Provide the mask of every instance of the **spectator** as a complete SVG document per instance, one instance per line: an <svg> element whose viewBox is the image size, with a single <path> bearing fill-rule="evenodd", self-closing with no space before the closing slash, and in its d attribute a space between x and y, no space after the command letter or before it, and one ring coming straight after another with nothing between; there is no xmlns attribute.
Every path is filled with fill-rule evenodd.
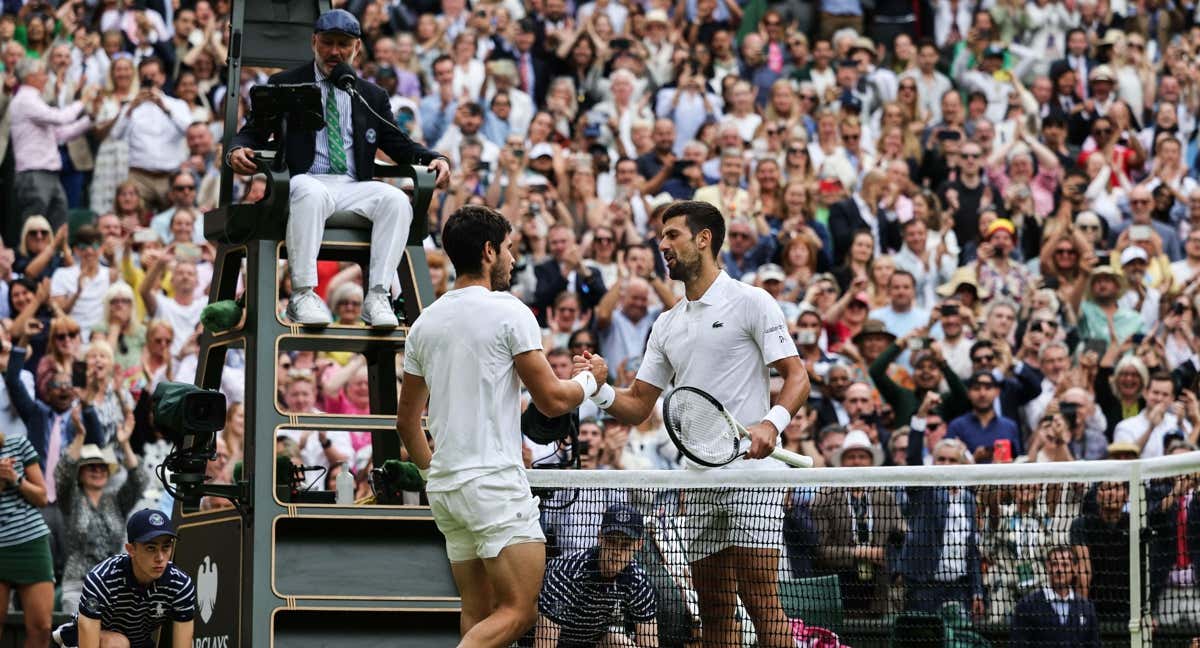
<svg viewBox="0 0 1200 648"><path fill-rule="evenodd" d="M549 230L549 250L552 258L535 267L537 286L533 306L540 311L543 323L547 314L547 308L556 296L565 290L570 290L578 295L580 306L585 310L590 310L596 306L604 296L606 289L599 273L583 262L579 247L570 228L562 225L556 225Z"/></svg>
<svg viewBox="0 0 1200 648"><path fill-rule="evenodd" d="M1096 512L1086 512L1071 524L1070 539L1079 567L1078 590L1082 597L1094 603L1100 621L1121 621L1129 615L1129 528L1128 513L1124 510L1128 500L1128 485L1123 482L1101 482L1096 489L1098 506Z"/></svg>
<svg viewBox="0 0 1200 648"><path fill-rule="evenodd" d="M56 231L52 229L48 220L39 214L28 217L21 229L20 241L17 256L13 264L13 271L36 280L52 276L57 269L63 265L64 253L68 253L67 244L68 231L66 225L60 226Z"/></svg>
<svg viewBox="0 0 1200 648"><path fill-rule="evenodd" d="M892 274L887 284L888 306L871 311L870 318L882 322L891 333L902 337L927 324L930 316L930 311L916 306L916 283L912 274L906 271L898 270Z"/></svg>
<svg viewBox="0 0 1200 648"><path fill-rule="evenodd" d="M0 510L4 511L0 544L4 548L0 553L0 591L8 601L13 591L17 592L25 618L24 624L27 641L38 645L49 642L51 617L54 595L54 575L50 547L50 531L37 509L47 504L46 484L39 462L39 454L28 437L6 437L0 433L0 481L3 485L0 495ZM20 355L12 356L12 343L6 340L0 343L0 370L4 372L6 383L12 382L20 366ZM0 625L9 612L6 605L0 612Z"/></svg>
<svg viewBox="0 0 1200 648"><path fill-rule="evenodd" d="M720 183L711 184L697 189L693 198L699 201L707 202L718 208L727 220L739 217L744 218L750 214L750 194L741 187L744 165L744 158L741 150L728 148L721 151L720 160Z"/></svg>
<svg viewBox="0 0 1200 648"><path fill-rule="evenodd" d="M14 95L9 106L12 143L16 176L14 183L18 212L21 218L36 214L46 216L54 227L65 224L67 216L67 197L59 178L62 168L59 145L75 138L86 131L91 124L90 118L83 113L86 104L92 100L95 90L91 89L64 108L54 108L46 104L40 95L49 80L45 61L35 58L25 58L17 66L16 72L22 86Z"/></svg>
<svg viewBox="0 0 1200 648"><path fill-rule="evenodd" d="M168 195L171 205L165 210L155 215L150 222L150 226L159 236L163 241L169 244L175 240L173 232L175 214L181 211L193 211L196 206L197 192L197 180L191 172L181 172L172 175L170 179L170 190ZM193 231L191 242L199 242L204 240L203 227L203 218L195 217L193 225Z"/></svg>
<svg viewBox="0 0 1200 648"><path fill-rule="evenodd" d="M1194 412L1185 412L1181 403L1174 402L1175 394L1174 381L1169 374L1159 372L1150 375L1144 392L1145 408L1135 416L1126 419L1117 424L1113 433L1113 441L1132 443L1136 445L1142 458L1163 456L1169 436L1181 432L1190 439L1194 423Z"/></svg>
<svg viewBox="0 0 1200 648"><path fill-rule="evenodd" d="M919 328L890 345L870 366L870 375L885 402L890 404L898 421L907 422L915 413L928 394L937 394L942 402L942 414L948 418L954 418L967 412L968 391L956 374L952 371L943 358L940 343L928 341L926 328ZM914 389L908 389L898 384L888 376L887 370L900 354L919 342L922 347L912 352L913 379ZM940 394L940 386L944 380L950 389L944 394Z"/></svg>
<svg viewBox="0 0 1200 648"><path fill-rule="evenodd" d="M1118 301L1122 282L1124 278L1110 267L1099 266L1091 270L1088 282L1087 298L1077 302L1079 309L1079 318L1078 331L1081 338L1101 340L1108 344L1114 344L1144 330L1144 324L1138 312L1121 305Z"/></svg>
<svg viewBox="0 0 1200 648"><path fill-rule="evenodd" d="M726 273L735 279L741 279L748 273L768 262L776 253L777 239L769 233L756 232L753 224L745 218L735 218L728 225L728 249L721 253L722 266Z"/></svg>
<svg viewBox="0 0 1200 648"><path fill-rule="evenodd" d="M79 609L84 577L92 566L114 552L123 544L122 523L139 500L149 480L149 475L139 468L139 458L129 444L134 422L131 417L118 434L115 443L122 451L128 476L117 490L106 492L110 477L118 472L118 464L112 449L84 443L84 435L80 427L55 470L57 503L63 515L67 533L63 541L68 556L62 579L62 605L65 612L75 614Z"/></svg>
<svg viewBox="0 0 1200 648"><path fill-rule="evenodd" d="M865 174L862 180L861 189L852 196L833 205L830 210L829 219L830 234L833 240L833 254L835 263L841 263L853 254L851 248L859 230L866 230L872 235L876 256L887 250L899 249L900 245L900 235L894 215L889 215L879 209L879 202L883 196L887 176L878 170Z"/></svg>
<svg viewBox="0 0 1200 648"><path fill-rule="evenodd" d="M651 327L663 309L662 305L650 306L651 286L647 281L639 277L631 277L618 282L613 289L608 291L596 307L595 316L595 327L599 331L601 355L615 364L614 369L620 371L622 366L632 371L631 364L640 362ZM664 292L661 296L669 300L673 297L669 292Z"/></svg>
<svg viewBox="0 0 1200 648"><path fill-rule="evenodd" d="M967 382L967 393L972 411L950 421L945 438L961 440L973 455L977 463L991 462L998 441L1007 441L1010 445L1011 456L1016 456L1022 453L1021 436L1016 423L1009 419L997 415L994 404L999 391L999 384L990 372L976 372Z"/></svg>
<svg viewBox="0 0 1200 648"><path fill-rule="evenodd" d="M285 437L297 443L304 466L320 466L326 469L350 460L355 455L350 433L341 431L280 429L277 433L277 439ZM288 375L284 388L284 407L286 412L301 413L320 413L316 406L318 396L316 381L312 374L306 370L293 369ZM310 488L323 482L319 475L306 473L305 488Z"/></svg>
<svg viewBox="0 0 1200 648"><path fill-rule="evenodd" d="M967 488L907 487L906 492L908 502L907 517L909 529L899 560L906 585L905 610L935 613L947 602L959 603L976 618L983 616L985 606L976 518L976 497ZM963 443L957 439L943 438L933 448L934 465L972 464L972 457ZM922 454L925 440L910 435L907 462L911 466L924 465ZM913 434L920 438L923 434L914 429Z"/></svg>
<svg viewBox="0 0 1200 648"><path fill-rule="evenodd" d="M816 523L819 535L816 560L817 570L837 575L840 583L844 607L847 611L874 615L889 614L900 597L899 588L891 571L894 553L902 542L907 529L892 493L888 489L842 488L826 488L819 491L812 505L812 518ZM840 449L833 454L833 465L859 468L881 465L884 452L861 431L851 430Z"/></svg>
<svg viewBox="0 0 1200 648"><path fill-rule="evenodd" d="M154 56L140 60L137 70L140 81L138 95L118 113L110 136L128 141L129 177L136 187L139 195L149 206L157 210L170 207L171 176L184 160L186 130L192 122L191 111L186 103L166 94L163 89L167 79L162 61Z"/></svg>
<svg viewBox="0 0 1200 648"><path fill-rule="evenodd" d="M200 321L200 314L207 302L196 299L195 292L197 277L197 264L195 259L177 258L168 253L159 257L139 286L139 291L150 317L165 320L175 332L192 332ZM174 261L170 282L172 294L172 299L166 299L158 292L162 277L168 265ZM171 354L177 357L187 340L184 335L176 334L171 347Z"/></svg>
<svg viewBox="0 0 1200 648"><path fill-rule="evenodd" d="M1083 595L1078 587L1079 577L1075 554L1070 547L1060 546L1048 550L1045 560L1045 571L1048 576L1048 585L1029 594L1016 606L1012 619L1010 641L1013 648L1046 648L1068 646L1083 648L1097 648L1101 647L1100 630L1095 605Z"/></svg>
<svg viewBox="0 0 1200 648"><path fill-rule="evenodd" d="M102 300L111 283L111 273L101 268L99 263L102 240L99 232L93 225L84 225L75 232L72 248L77 261L76 265L61 267L54 271L51 281L51 297L56 307L76 320L82 328L90 329L101 319L103 307Z"/></svg>
<svg viewBox="0 0 1200 648"><path fill-rule="evenodd" d="M139 93L138 80L133 59L124 54L113 60L109 68L107 89L95 97L90 108L94 115L94 124L91 132L92 136L99 144L94 160L93 178L90 188L90 205L93 212L102 213L112 208L118 185L127 178L129 163L129 147L126 139L112 136L112 132L123 106L134 100Z"/></svg>

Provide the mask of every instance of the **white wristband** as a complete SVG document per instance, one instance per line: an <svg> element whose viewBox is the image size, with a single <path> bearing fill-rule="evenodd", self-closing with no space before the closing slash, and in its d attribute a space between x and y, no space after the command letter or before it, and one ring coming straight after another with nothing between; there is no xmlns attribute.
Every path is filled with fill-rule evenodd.
<svg viewBox="0 0 1200 648"><path fill-rule="evenodd" d="M572 380L581 386L584 392L583 397L580 403L586 400L596 393L597 388L597 384L593 374L589 371L583 371L572 378Z"/></svg>
<svg viewBox="0 0 1200 648"><path fill-rule="evenodd" d="M421 479L427 483L428 481L430 469L424 469L418 468L418 472Z"/></svg>
<svg viewBox="0 0 1200 648"><path fill-rule="evenodd" d="M595 394L591 397L591 401L602 410L606 410L612 405L615 400L616 394L615 389L610 385L605 383L598 388Z"/></svg>
<svg viewBox="0 0 1200 648"><path fill-rule="evenodd" d="M762 420L772 423L776 428L779 433L782 433L787 426L792 421L792 416L786 408L780 405L775 405Z"/></svg>

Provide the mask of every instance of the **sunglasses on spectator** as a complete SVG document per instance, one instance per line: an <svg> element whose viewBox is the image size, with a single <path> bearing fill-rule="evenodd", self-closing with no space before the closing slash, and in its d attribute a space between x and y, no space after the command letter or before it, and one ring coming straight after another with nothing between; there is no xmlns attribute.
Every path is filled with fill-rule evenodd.
<svg viewBox="0 0 1200 648"><path fill-rule="evenodd" d="M943 426L945 422L939 421L927 421L926 428L929 430L934 430L939 428Z"/></svg>
<svg viewBox="0 0 1200 648"><path fill-rule="evenodd" d="M915 84L902 84L899 86L899 90L908 90L915 91L917 88Z"/></svg>
<svg viewBox="0 0 1200 648"><path fill-rule="evenodd" d="M1113 132L1111 128L1098 128L1093 130L1093 135L1107 135Z"/></svg>
<svg viewBox="0 0 1200 648"><path fill-rule="evenodd" d="M51 232L50 230L42 229L34 229L28 231L27 236L35 238L41 238L50 236Z"/></svg>
<svg viewBox="0 0 1200 648"><path fill-rule="evenodd" d="M100 249L102 245L100 242L84 243L79 243L77 242L74 247L81 249L92 249L96 250Z"/></svg>
<svg viewBox="0 0 1200 648"><path fill-rule="evenodd" d="M860 139L860 133L849 133L844 135L843 133L842 138L846 140L852 140L856 141Z"/></svg>
<svg viewBox="0 0 1200 648"><path fill-rule="evenodd" d="M807 149L802 147L790 147L787 151L788 154L792 154L807 153Z"/></svg>
<svg viewBox="0 0 1200 648"><path fill-rule="evenodd" d="M60 341L72 339L79 336L80 331L76 330L71 332L60 332L55 335L55 339Z"/></svg>
<svg viewBox="0 0 1200 648"><path fill-rule="evenodd" d="M591 341L576 341L569 346L573 349L581 348L596 349L596 344Z"/></svg>
<svg viewBox="0 0 1200 648"><path fill-rule="evenodd" d="M993 354L981 354L974 357L971 361L978 363L993 362L996 360L996 356Z"/></svg>
<svg viewBox="0 0 1200 648"><path fill-rule="evenodd" d="M1062 249L1059 249L1054 252L1057 255L1076 255L1079 253L1075 249L1071 248L1066 248Z"/></svg>
<svg viewBox="0 0 1200 648"><path fill-rule="evenodd" d="M597 243L601 243L608 244L614 242L614 237L595 237L594 240Z"/></svg>
<svg viewBox="0 0 1200 648"><path fill-rule="evenodd" d="M115 297L110 300L110 304L132 304L132 299L125 297Z"/></svg>
<svg viewBox="0 0 1200 648"><path fill-rule="evenodd" d="M187 185L173 185L172 188L177 191L194 191L196 187L194 184L189 184Z"/></svg>
<svg viewBox="0 0 1200 648"><path fill-rule="evenodd" d="M1098 231L1101 229L1100 225L1083 224L1077 226L1080 230L1085 231Z"/></svg>
<svg viewBox="0 0 1200 648"><path fill-rule="evenodd" d="M800 94L800 99L807 101L816 101L817 99L816 95L810 94Z"/></svg>
<svg viewBox="0 0 1200 648"><path fill-rule="evenodd" d="M967 159L978 159L982 157L982 153L961 153L962 156Z"/></svg>
<svg viewBox="0 0 1200 648"><path fill-rule="evenodd" d="M1152 203L1151 199L1130 199L1129 202L1131 205L1148 204Z"/></svg>
<svg viewBox="0 0 1200 648"><path fill-rule="evenodd" d="M769 27L776 27L781 25L782 23L781 21L777 21L767 20L768 21L764 21L764 24Z"/></svg>

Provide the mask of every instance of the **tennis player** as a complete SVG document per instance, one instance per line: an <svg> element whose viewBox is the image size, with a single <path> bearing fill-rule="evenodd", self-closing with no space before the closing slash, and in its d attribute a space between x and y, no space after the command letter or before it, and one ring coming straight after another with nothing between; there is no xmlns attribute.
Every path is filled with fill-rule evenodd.
<svg viewBox="0 0 1200 648"><path fill-rule="evenodd" d="M396 426L410 457L427 480L426 493L437 525L446 538L447 551L462 600L460 647L507 647L534 625L537 615L536 603L545 571L545 539L539 525L538 500L533 497L523 468L520 423L520 383L524 383L538 409L549 417L571 412L595 392L597 384L590 372L565 381L557 378L543 352L540 328L528 307L507 292L514 264L507 220L494 210L480 206L463 206L443 226L443 245L458 274L454 288L423 311L410 330L406 341L403 382ZM428 399L429 427L437 451L432 453L421 426L421 416Z"/></svg>
<svg viewBox="0 0 1200 648"><path fill-rule="evenodd" d="M714 206L696 200L673 203L664 213L661 249L671 278L684 282L686 297L654 322L636 380L630 388L617 390L603 383L592 401L618 419L635 425L647 419L661 393L671 385L696 387L715 397L752 435L746 459L729 464L726 469L782 468L785 464L766 458L775 447L779 436L810 393L808 375L798 357L781 309L766 291L734 280L719 268L718 256L725 236L724 218ZM735 610L739 595L753 620L760 647L794 648L788 621L780 606L777 589L778 547L782 542L782 499L775 505L753 500L752 494L718 490L690 494L684 506L688 519L688 555L701 613L703 647L740 645ZM607 377L607 364L602 358L588 354L574 357L575 370ZM770 406L769 367L774 367L785 381L776 406Z"/></svg>

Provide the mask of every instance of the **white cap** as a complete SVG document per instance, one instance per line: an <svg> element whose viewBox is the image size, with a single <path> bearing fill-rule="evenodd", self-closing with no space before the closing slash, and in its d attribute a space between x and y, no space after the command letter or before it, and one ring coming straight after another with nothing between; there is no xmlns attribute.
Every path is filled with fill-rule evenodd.
<svg viewBox="0 0 1200 648"><path fill-rule="evenodd" d="M764 282L769 281L785 281L786 275L782 267L773 263L769 263L761 266L758 270L757 275L760 280Z"/></svg>
<svg viewBox="0 0 1200 648"><path fill-rule="evenodd" d="M1148 255L1145 250L1138 246L1134 245L1128 247L1121 253L1120 260L1121 267L1135 260L1141 260L1148 263Z"/></svg>
<svg viewBox="0 0 1200 648"><path fill-rule="evenodd" d="M834 454L831 461L836 468L842 466L842 457L846 451L856 449L866 450L872 457L873 465L877 466L882 464L883 460L883 454L881 448L871 442L867 434L861 430L855 429L847 431L842 445Z"/></svg>
<svg viewBox="0 0 1200 648"><path fill-rule="evenodd" d="M543 142L535 145L532 148L529 152L529 159L535 159L544 156L554 157L554 152L553 147L547 143Z"/></svg>
<svg viewBox="0 0 1200 648"><path fill-rule="evenodd" d="M668 14L663 9L653 9L646 13L645 17L645 21L647 24L656 22L669 24Z"/></svg>

